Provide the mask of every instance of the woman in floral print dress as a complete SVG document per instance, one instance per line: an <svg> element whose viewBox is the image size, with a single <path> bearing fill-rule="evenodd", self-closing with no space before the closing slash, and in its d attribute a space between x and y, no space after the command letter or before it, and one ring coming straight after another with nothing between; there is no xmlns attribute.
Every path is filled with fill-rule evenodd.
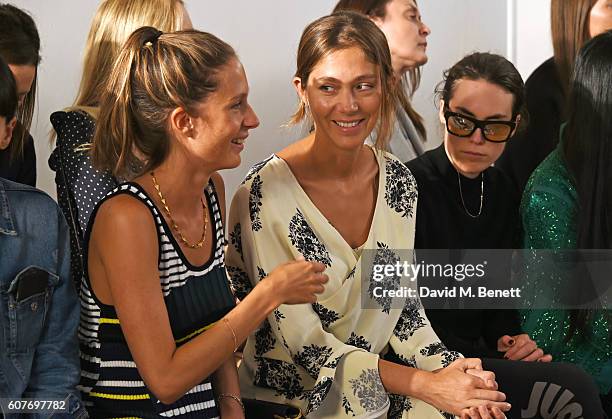
<svg viewBox="0 0 612 419"><path fill-rule="evenodd" d="M410 418L440 418L455 415L477 418L502 418L509 408L491 373L482 371L479 359L462 359L459 354L448 351L433 332L418 299L376 298L364 302L374 309L363 310L361 300L373 283L362 259L371 254L377 263L393 263L401 259L397 250L413 248L417 195L416 182L407 168L390 154L380 151L389 136L396 98L389 52L383 33L367 18L347 11L319 19L306 28L300 42L295 84L301 103L293 121L307 120L315 126L308 136L253 167L234 197L230 217L230 242L226 262L237 297L242 299L276 264L302 257L325 264L329 282L315 305L279 306L248 340L239 372L243 397L290 404L301 408L309 417ZM376 126L379 137L375 148L364 145L364 140Z"/></svg>

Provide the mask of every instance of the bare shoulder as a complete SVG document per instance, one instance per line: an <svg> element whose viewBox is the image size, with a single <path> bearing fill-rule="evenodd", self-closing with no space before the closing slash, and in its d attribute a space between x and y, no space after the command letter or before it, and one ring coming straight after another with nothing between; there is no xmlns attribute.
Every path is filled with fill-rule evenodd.
<svg viewBox="0 0 612 419"><path fill-rule="evenodd" d="M107 200L101 204L96 215L92 232L93 237L104 238L118 235L126 238L137 237L144 241L149 238L156 236L156 229L152 214L143 202L127 194L119 194Z"/></svg>

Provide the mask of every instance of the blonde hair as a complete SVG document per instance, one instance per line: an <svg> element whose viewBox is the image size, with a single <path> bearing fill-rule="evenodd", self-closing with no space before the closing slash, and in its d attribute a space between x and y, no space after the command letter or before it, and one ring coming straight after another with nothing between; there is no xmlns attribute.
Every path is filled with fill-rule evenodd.
<svg viewBox="0 0 612 419"><path fill-rule="evenodd" d="M183 0L104 0L100 5L92 22L86 44L82 75L78 92L74 103L74 107L98 107L102 99L101 95L111 73L114 63L117 58L122 47L130 35L137 29L144 26L153 26L164 32L172 32L182 29L183 14L181 8Z"/></svg>
<svg viewBox="0 0 612 419"><path fill-rule="evenodd" d="M384 34L371 20L361 14L349 11L343 11L317 19L305 28L300 40L297 56L297 68L295 76L301 79L303 89L305 88L310 74L319 61L328 55L336 51L353 47L361 49L369 61L377 66L381 85L381 105L375 147L379 149L385 149L391 135L395 118L395 104L403 93L400 89L394 89L395 79L391 63L391 58L388 45ZM307 117L306 105L301 101L290 122L299 123Z"/></svg>
<svg viewBox="0 0 612 419"><path fill-rule="evenodd" d="M168 117L175 108L181 107L191 114L195 114L197 106L218 88L218 74L222 67L236 56L233 48L213 35L193 30L164 34L152 27L141 27L131 35L120 52L115 65L109 76L108 84L101 94L100 112L91 150L94 166L100 170L109 170L116 178L129 179L154 169L166 159L169 153L171 140L168 134Z"/></svg>

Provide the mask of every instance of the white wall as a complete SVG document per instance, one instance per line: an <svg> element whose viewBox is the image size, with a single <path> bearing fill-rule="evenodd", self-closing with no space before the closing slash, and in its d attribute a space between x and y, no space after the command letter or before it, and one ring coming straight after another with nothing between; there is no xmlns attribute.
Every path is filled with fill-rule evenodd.
<svg viewBox="0 0 612 419"><path fill-rule="evenodd" d="M196 28L214 33L235 47L245 66L251 87L250 100L261 121L261 126L252 133L243 154L243 163L239 168L224 173L229 196L251 165L299 137L298 131L280 128L293 111L296 100L291 84L298 40L305 25L317 17L329 13L335 4L335 0L268 0L264 1L236 0L225 2L185 0ZM8 0L32 13L41 32L43 60L40 69L38 104L32 131L37 146L39 179L38 186L54 196L55 192L53 173L48 169L47 161L50 150L48 139L50 113L71 104L78 85L82 53L89 25L98 3L92 0ZM506 54L508 41L508 1L528 2L526 0L419 0L424 21L432 28L428 50L430 61L424 68L421 86L414 98L415 107L425 117L429 135L428 148L438 145L441 137L433 97L434 86L441 80L442 72L465 54L479 49ZM530 0L528 4L549 0Z"/></svg>
<svg viewBox="0 0 612 419"><path fill-rule="evenodd" d="M512 28L510 35L513 42L509 52L510 57L525 80L544 61L553 55L550 25L550 0L508 0L510 11L509 15L513 23L508 27Z"/></svg>

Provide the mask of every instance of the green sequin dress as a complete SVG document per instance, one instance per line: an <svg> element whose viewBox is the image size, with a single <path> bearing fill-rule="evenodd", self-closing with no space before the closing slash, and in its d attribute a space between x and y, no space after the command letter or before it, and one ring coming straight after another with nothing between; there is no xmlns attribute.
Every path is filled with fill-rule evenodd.
<svg viewBox="0 0 612 419"><path fill-rule="evenodd" d="M576 248L577 235L576 226L578 199L577 193L563 159L561 150L558 146L538 167L533 173L528 182L522 198L521 207L521 214L524 232L523 247L527 249L569 249ZM585 339L575 336L567 342L564 338L569 328L569 314L567 310L522 310L523 328L538 344L547 353L551 353L555 361L570 362L578 365L593 376L602 394L608 394L612 388L612 342L610 338L608 322L603 313L596 315L591 324L592 335ZM555 289L547 286L536 287L537 291Z"/></svg>

